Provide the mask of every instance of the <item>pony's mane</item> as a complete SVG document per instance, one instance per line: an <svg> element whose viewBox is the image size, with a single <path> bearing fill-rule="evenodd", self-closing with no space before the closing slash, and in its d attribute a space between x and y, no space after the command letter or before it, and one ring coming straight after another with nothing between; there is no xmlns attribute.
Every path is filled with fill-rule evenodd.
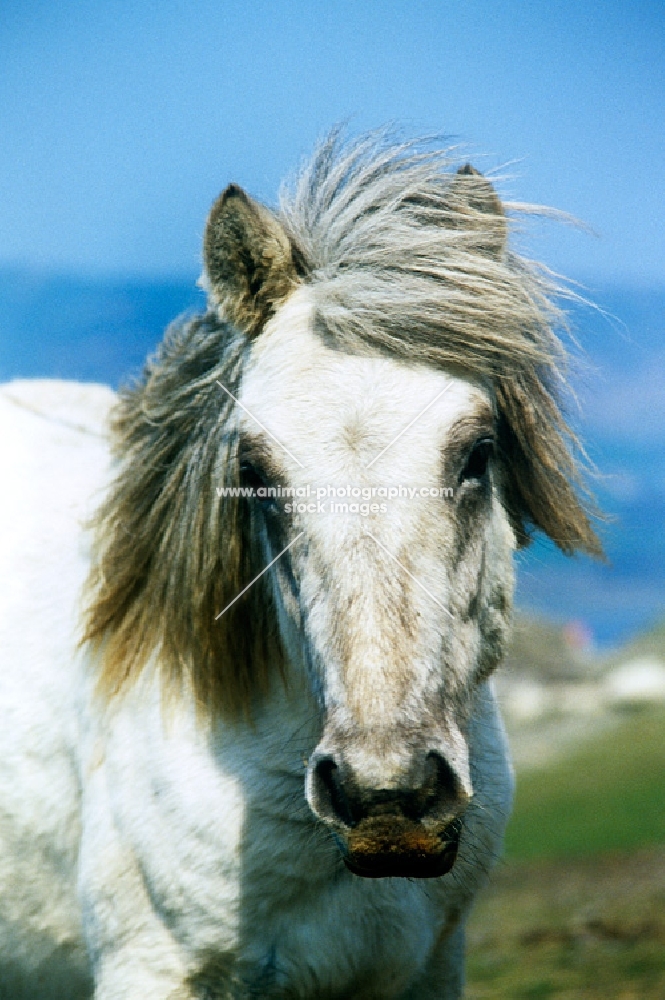
<svg viewBox="0 0 665 1000"><path fill-rule="evenodd" d="M561 402L566 393L567 353L556 331L566 329L566 317L555 301L571 294L547 269L510 251L505 245L508 224L502 206L486 179L465 169L452 174L449 150L430 149L420 140L396 143L384 129L345 145L338 129L330 135L280 199L279 219L302 257L314 294L320 331L349 351L377 350L432 367L465 371L491 380L496 392L500 418L500 446L512 475L505 484L505 501L520 545L527 545L532 528L543 530L568 555L580 549L599 556L601 547L576 493L581 489L594 513L596 509L584 484L584 459L578 440L566 422ZM513 205L515 212L530 213L539 209Z"/></svg>
<svg viewBox="0 0 665 1000"><path fill-rule="evenodd" d="M154 357L148 360L140 382L122 388L111 419L111 440L118 471L107 497L94 518L95 541L92 567L88 581L83 642L89 642L101 652L100 693L109 698L133 682L147 663L158 661L164 691L178 691L188 685L202 710L219 709L234 713L250 709L251 699L269 683L268 664L280 657L269 588L262 579L217 622L216 618L248 582L259 559L252 505L236 497L217 497L216 487L238 485L238 433L231 400L216 384L217 380L236 394L247 342L235 329L210 314L172 323Z"/></svg>
<svg viewBox="0 0 665 1000"><path fill-rule="evenodd" d="M310 284L319 333L350 353L378 351L439 368L467 371L492 381L499 411L499 446L505 462L504 500L520 545L527 543L531 528L543 529L564 552L601 550L577 493L583 481L576 442L561 411L566 353L554 331L562 320L547 273L505 249L507 221L490 183L469 169L451 174L448 154L419 143L394 142L382 131L347 144L334 131L283 195L272 221L288 236L299 280ZM96 543L83 636L101 651L99 689L108 697L136 678L148 662L157 662L167 689L189 684L203 709L236 713L249 707L254 694L266 688L280 652L269 586L264 577L216 622L215 618L261 568L252 504L240 498L216 496L215 486L238 485L237 425L233 405L216 380L236 394L250 337L261 334L248 322L243 333L241 304L174 324L137 384L121 390L112 425L112 439L119 472L95 520ZM212 281L212 302L231 303L231 292L216 290ZM274 282L274 287L289 287L290 278Z"/></svg>

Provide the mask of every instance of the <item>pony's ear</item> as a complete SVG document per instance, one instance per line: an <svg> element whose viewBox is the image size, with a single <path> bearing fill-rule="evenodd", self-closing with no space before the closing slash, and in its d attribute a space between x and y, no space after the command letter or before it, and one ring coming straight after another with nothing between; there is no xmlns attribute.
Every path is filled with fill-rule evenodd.
<svg viewBox="0 0 665 1000"><path fill-rule="evenodd" d="M499 260L502 256L507 242L508 228L502 204L492 184L468 162L454 174L446 191L446 201L451 211L453 219L453 226L478 235L477 246L478 251Z"/></svg>
<svg viewBox="0 0 665 1000"><path fill-rule="evenodd" d="M301 273L296 261L297 256L283 227L269 210L252 200L239 186L233 184L228 186L213 206L207 221L204 239L204 263L207 289L222 317L250 335L255 334L295 286Z"/></svg>

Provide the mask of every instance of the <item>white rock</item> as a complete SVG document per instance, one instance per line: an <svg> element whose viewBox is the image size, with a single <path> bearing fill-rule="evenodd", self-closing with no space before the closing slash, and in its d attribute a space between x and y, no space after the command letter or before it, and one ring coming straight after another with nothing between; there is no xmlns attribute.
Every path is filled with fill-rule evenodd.
<svg viewBox="0 0 665 1000"><path fill-rule="evenodd" d="M501 700L504 710L518 722L530 722L541 718L551 706L548 692L544 686L534 681L520 681L503 692Z"/></svg>
<svg viewBox="0 0 665 1000"><path fill-rule="evenodd" d="M605 680L605 690L609 701L616 702L630 702L635 703L653 701L665 701L665 665L662 660L654 656L644 656L630 661L620 666L608 674Z"/></svg>

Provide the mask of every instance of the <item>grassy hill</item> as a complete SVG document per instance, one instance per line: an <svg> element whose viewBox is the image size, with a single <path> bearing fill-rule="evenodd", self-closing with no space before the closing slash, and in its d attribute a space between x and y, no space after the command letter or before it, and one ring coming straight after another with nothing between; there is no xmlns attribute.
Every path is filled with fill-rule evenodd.
<svg viewBox="0 0 665 1000"><path fill-rule="evenodd" d="M601 734L588 746L584 746L545 770L534 770L519 777L514 812L506 837L506 857L513 859L579 856L603 851L630 850L647 845L665 844L665 709L652 708L635 711L624 722Z"/></svg>
<svg viewBox="0 0 665 1000"><path fill-rule="evenodd" d="M665 847L587 857L505 864L494 877L492 887L479 902L468 927L467 1000L534 1000L551 997L560 1000L662 1000L665 996Z"/></svg>
<svg viewBox="0 0 665 1000"><path fill-rule="evenodd" d="M661 1000L665 995L665 707L636 710L609 731L547 767L519 776L515 809L506 838L506 858L478 904L469 925L468 1000L531 1000L554 997L564 1000Z"/></svg>
<svg viewBox="0 0 665 1000"><path fill-rule="evenodd" d="M628 659L640 656L655 656L665 660L665 618L655 624L649 629L641 633L610 658L612 664Z"/></svg>

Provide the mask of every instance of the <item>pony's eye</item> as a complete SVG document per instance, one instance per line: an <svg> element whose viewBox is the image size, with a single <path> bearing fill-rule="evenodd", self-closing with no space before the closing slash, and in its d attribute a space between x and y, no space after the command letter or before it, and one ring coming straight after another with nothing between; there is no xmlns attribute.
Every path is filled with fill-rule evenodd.
<svg viewBox="0 0 665 1000"><path fill-rule="evenodd" d="M489 463L494 451L494 440L488 437L478 440L474 445L468 457L465 465L460 476L460 484L466 480L480 480L486 475Z"/></svg>
<svg viewBox="0 0 665 1000"><path fill-rule="evenodd" d="M267 482L265 476L253 465L246 461L242 461L240 467L240 482L242 487L252 489L255 493L260 489L267 490Z"/></svg>

